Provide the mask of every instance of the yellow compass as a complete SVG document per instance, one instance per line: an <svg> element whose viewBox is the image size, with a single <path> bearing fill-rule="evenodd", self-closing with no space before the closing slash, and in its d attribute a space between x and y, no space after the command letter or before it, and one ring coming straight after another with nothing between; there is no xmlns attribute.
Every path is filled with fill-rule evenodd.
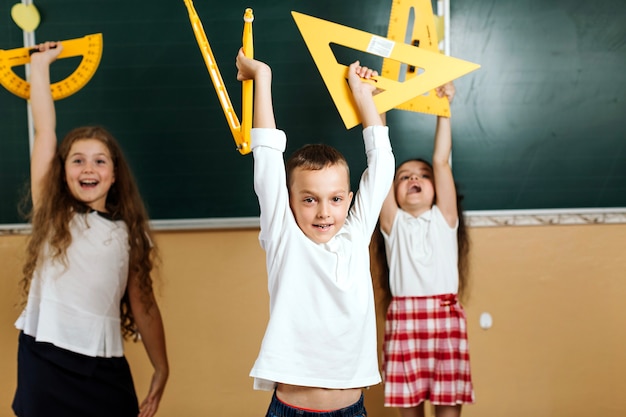
<svg viewBox="0 0 626 417"><path fill-rule="evenodd" d="M82 56L82 60L74 72L64 79L50 85L53 99L58 100L68 97L84 87L94 74L100 62L103 48L102 33L96 33L79 38L62 41L63 49L59 55L58 59L78 56ZM0 50L0 83L10 92L24 99L30 99L30 83L19 76L14 72L12 68L30 63L30 56L33 48L24 47L8 50Z"/></svg>
<svg viewBox="0 0 626 417"><path fill-rule="evenodd" d="M253 100L253 80L242 81L242 117L241 124L234 109L221 75L201 21L193 5L192 0L184 0L195 37L202 54L204 60L232 134L235 141L237 150L243 155L251 153L250 139L252 124ZM252 59L254 52L253 45L252 24L254 17L252 9L247 8L243 15L244 25L242 39L243 54Z"/></svg>

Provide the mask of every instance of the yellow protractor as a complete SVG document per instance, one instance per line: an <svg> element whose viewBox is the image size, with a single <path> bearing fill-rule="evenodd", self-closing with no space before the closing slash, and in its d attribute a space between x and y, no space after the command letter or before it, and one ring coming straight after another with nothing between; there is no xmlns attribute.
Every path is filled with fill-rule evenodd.
<svg viewBox="0 0 626 417"><path fill-rule="evenodd" d="M82 56L82 60L74 72L64 79L51 84L51 92L54 100L59 100L74 94L87 84L96 71L101 59L103 47L102 34L96 33L79 38L61 41L63 48L57 59ZM23 47L9 50L0 50L0 83L10 92L24 99L30 99L30 83L19 76L14 72L12 68L30 63L30 57L33 47Z"/></svg>

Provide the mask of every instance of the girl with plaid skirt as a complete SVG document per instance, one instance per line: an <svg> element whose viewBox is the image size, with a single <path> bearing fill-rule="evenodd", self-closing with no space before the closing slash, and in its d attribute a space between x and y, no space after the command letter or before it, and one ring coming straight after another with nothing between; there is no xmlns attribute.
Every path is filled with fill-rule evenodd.
<svg viewBox="0 0 626 417"><path fill-rule="evenodd" d="M457 296L465 285L467 248L467 239L449 159L451 152L451 126L449 118L438 116L432 165L422 159L408 160L397 168L393 186L383 206L380 217L380 227L385 249L388 268L387 294L391 296L387 311L383 351L383 371L385 387L385 406L399 408L403 417L424 416L424 400L429 400L435 407L436 416L460 416L462 404L474 403L474 394L471 379L465 314ZM449 83L436 90L439 97L446 96L451 103L455 92L454 85Z"/></svg>

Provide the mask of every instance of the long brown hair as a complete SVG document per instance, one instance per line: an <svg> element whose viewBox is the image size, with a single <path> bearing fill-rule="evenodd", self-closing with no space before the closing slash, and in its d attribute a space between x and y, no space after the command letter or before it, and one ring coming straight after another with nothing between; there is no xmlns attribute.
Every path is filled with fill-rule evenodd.
<svg viewBox="0 0 626 417"><path fill-rule="evenodd" d="M84 212L85 205L73 197L66 182L65 163L72 145L78 141L88 139L98 140L108 148L114 165L115 180L108 192L106 202L106 209L113 219L124 221L128 229L129 257L129 279L137 279L143 295L142 300L146 309L150 308L152 301L152 281L151 272L158 257L151 235L146 210L131 172L118 143L109 131L99 126L88 126L74 129L67 134L59 146L45 178L42 189L46 190L45 198L42 198L37 207L32 207L27 216L32 225L32 231L28 241L21 285L24 299L26 299L35 270L44 245L48 243L53 258L65 262L66 251L72 240L69 228L70 219L77 213ZM120 304L122 334L126 338L137 336L137 331L131 309L127 289Z"/></svg>
<svg viewBox="0 0 626 417"><path fill-rule="evenodd" d="M386 254L384 238L380 230L379 224L372 236L370 246L370 266L375 292L378 296L378 305L382 312L386 312L392 297L389 282L389 271ZM469 292L469 254L470 242L463 212L462 202L463 196L458 193L458 189L456 186L457 192L457 208L459 224L457 230L458 254L458 266L459 280L458 295L461 302L467 301ZM409 160L416 161L427 164L432 170L432 166L428 161L419 158ZM400 166L409 161L406 161L399 165Z"/></svg>

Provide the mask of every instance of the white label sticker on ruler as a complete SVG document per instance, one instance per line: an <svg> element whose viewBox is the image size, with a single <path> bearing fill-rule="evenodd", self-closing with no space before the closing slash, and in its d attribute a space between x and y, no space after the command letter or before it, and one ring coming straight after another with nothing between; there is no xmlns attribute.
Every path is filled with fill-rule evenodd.
<svg viewBox="0 0 626 417"><path fill-rule="evenodd" d="M369 44L367 48L367 52L369 53L387 58L390 57L392 52L395 45L395 42L385 38L373 35L370 40Z"/></svg>

